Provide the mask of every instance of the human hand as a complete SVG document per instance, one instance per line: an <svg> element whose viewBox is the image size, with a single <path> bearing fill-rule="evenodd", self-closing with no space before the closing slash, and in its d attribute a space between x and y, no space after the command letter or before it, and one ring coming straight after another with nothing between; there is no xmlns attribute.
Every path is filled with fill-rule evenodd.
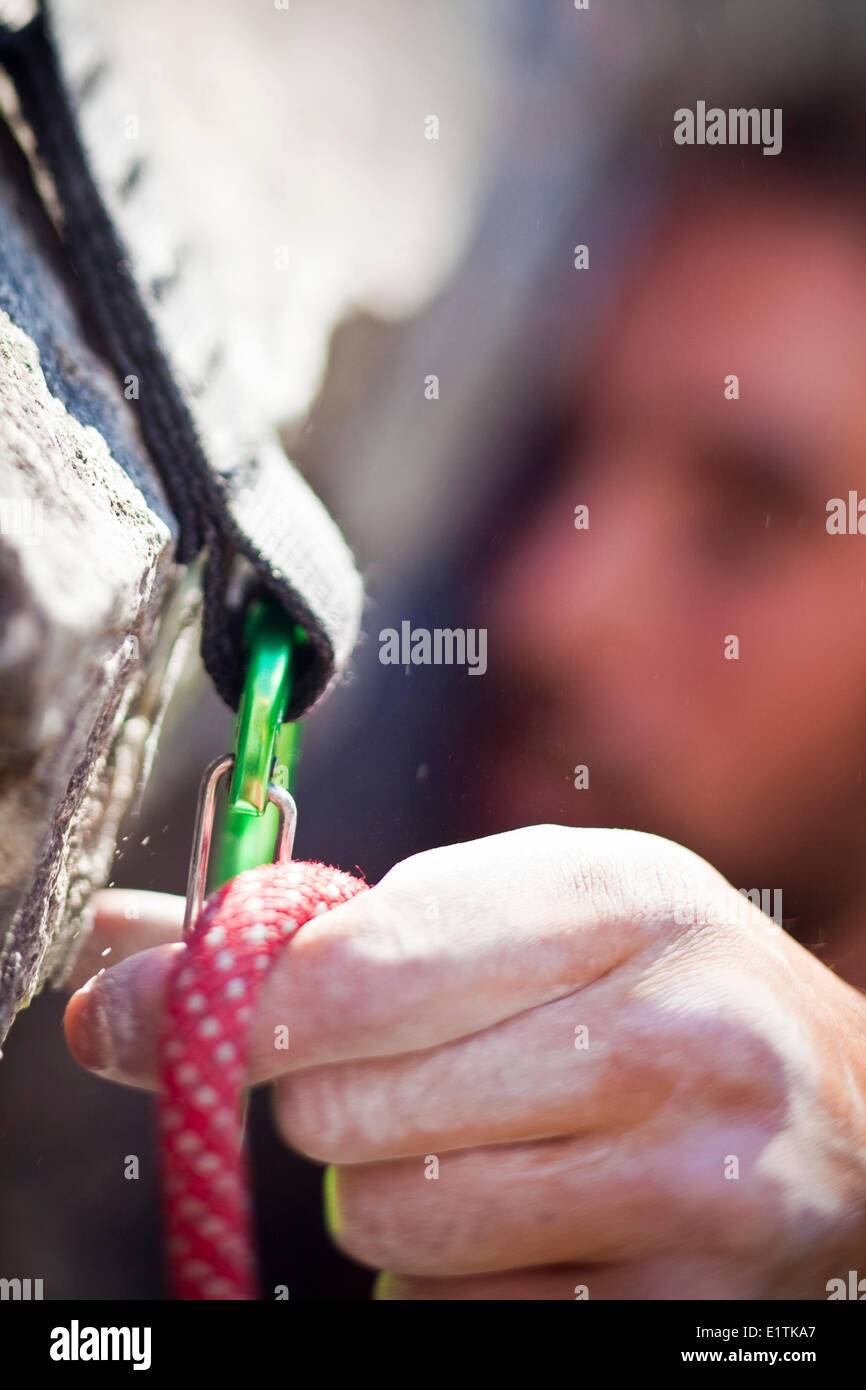
<svg viewBox="0 0 866 1390"><path fill-rule="evenodd" d="M866 1001L752 906L704 861L669 841L633 832L540 826L428 852L397 865L377 886L301 928L265 980L250 1031L250 1080L273 1080L277 1124L290 1145L327 1163L328 1220L333 1237L350 1255L386 1272L378 1296L397 1299L826 1298L825 1283L855 1266L866 1244ZM153 1088L164 985L175 944L162 944L121 961L72 997L65 1022L70 1048L83 1064L115 1080ZM161 921L129 916L139 896L116 890L99 895L90 961L119 959L132 926L131 948L180 934L183 900L160 896ZM274 1049L274 1028L289 1025L290 1050Z"/></svg>

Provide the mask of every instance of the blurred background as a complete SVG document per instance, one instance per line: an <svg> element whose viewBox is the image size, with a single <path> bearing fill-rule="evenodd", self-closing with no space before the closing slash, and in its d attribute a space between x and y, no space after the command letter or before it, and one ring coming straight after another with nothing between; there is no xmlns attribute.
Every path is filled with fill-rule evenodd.
<svg viewBox="0 0 866 1390"><path fill-rule="evenodd" d="M866 984L862 921L866 678L863 540L827 533L827 501L866 487L866 161L866 14L857 3L680 0L550 0L442 0L430 7L393 0L189 1L75 0L114 57L162 167L166 217L195 248L236 359L237 389L280 427L289 452L342 525L368 580L365 634L346 682L308 719L298 785L298 853L378 878L399 859L434 845L540 822L625 825L671 836L710 859L737 887L782 890L787 926L861 988ZM15 1021L0 1069L0 1251L3 1270L45 1279L46 1298L161 1298L151 1098L86 1076L66 1054L60 1029L64 996L46 993ZM200 770L231 743L231 718L193 658L174 696L149 786L118 847L113 884L183 893ZM272 1132L266 1090L254 1098L251 1131L265 1285L287 1284L292 1298L365 1299L374 1276L331 1250L322 1229L319 1167L289 1153ZM378 633L406 620L416 627L487 628L489 665L482 679L458 667L381 665ZM674 111L697 104L782 111L782 148L676 145ZM122 1179L124 1155L141 1156L141 1180Z"/></svg>

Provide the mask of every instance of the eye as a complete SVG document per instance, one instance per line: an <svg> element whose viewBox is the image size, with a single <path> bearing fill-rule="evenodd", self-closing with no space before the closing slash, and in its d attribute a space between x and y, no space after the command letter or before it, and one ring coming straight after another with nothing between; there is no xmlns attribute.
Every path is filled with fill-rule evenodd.
<svg viewBox="0 0 866 1390"><path fill-rule="evenodd" d="M765 449L739 447L705 453L697 465L694 516L694 540L704 556L717 563L740 567L746 563L754 565L777 558L779 545L803 531L809 511L810 502L796 467Z"/></svg>

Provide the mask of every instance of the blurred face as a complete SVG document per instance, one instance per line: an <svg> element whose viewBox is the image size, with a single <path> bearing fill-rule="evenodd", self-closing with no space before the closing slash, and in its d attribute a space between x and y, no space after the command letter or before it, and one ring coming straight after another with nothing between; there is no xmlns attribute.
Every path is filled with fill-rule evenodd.
<svg viewBox="0 0 866 1390"><path fill-rule="evenodd" d="M539 821L630 826L671 836L707 857L740 887L784 887L786 915L827 897L842 899L862 886L866 746L866 536L827 534L827 501L855 489L866 496L866 227L795 194L767 198L743 190L677 212L612 314L601 350L564 373L566 410L574 424L553 488L520 533L487 591L490 670L485 686L483 812L488 829ZM588 766L589 789L574 789L574 767ZM589 529L574 529L577 505L589 507ZM726 399L725 383L732 373L739 379L739 399Z"/></svg>

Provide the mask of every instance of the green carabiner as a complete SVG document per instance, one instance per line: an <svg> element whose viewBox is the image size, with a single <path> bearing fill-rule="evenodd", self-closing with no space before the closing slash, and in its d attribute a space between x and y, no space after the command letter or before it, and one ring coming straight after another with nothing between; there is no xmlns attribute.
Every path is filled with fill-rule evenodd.
<svg viewBox="0 0 866 1390"><path fill-rule="evenodd" d="M257 599L250 604L244 623L244 638L248 651L247 673L235 725L234 764L227 807L222 818L214 887L220 886L242 871L273 859L279 819L277 808L266 800L269 781L291 792L299 750L300 725L285 722L297 650L309 641L304 629L292 622L272 599Z"/></svg>

